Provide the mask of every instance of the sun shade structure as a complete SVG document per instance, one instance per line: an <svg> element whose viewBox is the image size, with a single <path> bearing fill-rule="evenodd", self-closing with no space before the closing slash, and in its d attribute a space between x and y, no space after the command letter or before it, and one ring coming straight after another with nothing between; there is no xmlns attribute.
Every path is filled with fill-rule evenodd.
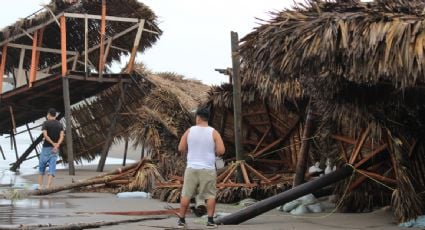
<svg viewBox="0 0 425 230"><path fill-rule="evenodd" d="M252 82L264 97L279 84L300 84L303 95L310 100L320 118L317 125L317 143L323 155L334 159L339 167L348 164L355 168L356 175L338 185L337 190L343 200L341 210L350 211L369 211L378 206L391 204L397 218L401 221L412 219L423 213L424 169L418 162L423 162L425 155L423 137L425 111L424 96L424 72L425 60L423 54L425 50L424 2L396 0L367 2L353 1L315 1L311 0L301 4L297 4L294 8L272 13L272 19L266 21L241 40L241 62L246 71L244 81ZM291 95L291 91L280 91L281 97ZM361 166L371 162L375 163L362 171ZM346 196L341 196L347 191Z"/></svg>
<svg viewBox="0 0 425 230"><path fill-rule="evenodd" d="M156 16L150 8L142 3L135 0L84 0L80 1L64 0L55 0L33 14L3 29L0 33L1 59L0 66L0 113L2 120L0 127L0 134L10 133L13 140L17 127L37 120L45 116L48 107L55 107L66 120L67 133L71 134L71 105L80 102L98 94L102 91L115 85L132 84L141 79L134 79L141 76L134 76L134 62L138 52L142 52L153 45L162 33L156 24ZM119 61L124 54L130 56L126 67L119 72L112 74L108 67L115 61ZM14 166L14 170L21 163L42 139L38 137L34 142L24 153ZM3 80L13 83L13 89L3 93ZM72 141L71 135L65 135L67 143ZM68 143L68 151L72 155L72 144ZM74 170L70 163L70 175ZM101 163L106 159L101 158Z"/></svg>

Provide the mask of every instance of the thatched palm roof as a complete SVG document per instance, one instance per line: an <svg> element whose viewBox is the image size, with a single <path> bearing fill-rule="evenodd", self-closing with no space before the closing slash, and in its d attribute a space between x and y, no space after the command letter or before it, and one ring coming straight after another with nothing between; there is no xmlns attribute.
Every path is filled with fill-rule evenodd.
<svg viewBox="0 0 425 230"><path fill-rule="evenodd" d="M75 1L53 0L46 7L23 19L3 29L0 33L0 43L8 39L25 33L24 31L44 23L53 19L53 14L58 16L62 12L101 15L101 0L87 0ZM107 8L107 15L112 16L132 18L145 19L145 28L159 33L155 34L146 32L142 34L140 45L138 50L143 51L147 48L151 47L157 40L162 32L157 25L156 16L152 10L144 4L136 0L108 0L106 4ZM67 50L80 52L84 52L84 19L72 18L68 18L66 22L67 30ZM47 47L56 49L60 49L60 28L55 22L45 26L42 47ZM99 34L100 26L100 20L89 20L88 31L89 37L88 42L90 47L100 44L100 38ZM113 41L113 45L130 51L133 47L136 30L135 30ZM106 38L110 37L120 32L129 27L129 22L106 21ZM42 52L40 56L39 69L43 69L60 62L60 55ZM11 72L13 67L17 68L19 61L19 49L9 49L6 70ZM129 53L118 49L110 49L106 64L110 64L114 60L118 60L121 55ZM32 40L27 36L22 36L12 41L15 43L28 45L32 45ZM94 51L89 55L89 59L97 66L99 51ZM24 68L29 69L31 57L31 52L26 52Z"/></svg>
<svg viewBox="0 0 425 230"><path fill-rule="evenodd" d="M173 73L151 73L145 70L143 65L136 65L138 87L134 84L128 85L125 91L124 105L120 111L123 115L118 117L116 129L113 135L116 141L121 141L126 137L133 141L135 145L142 146L151 158L159 163L160 169L164 176L182 171L185 167L170 167L176 164L185 164L177 149L179 139L186 129L193 124L193 110L197 108L198 104L206 98L209 87L196 80L185 79L180 75ZM98 95L94 100L74 107L72 112L73 118L74 157L77 161L83 159L92 160L99 155L105 143L106 138L120 94L119 87L114 86ZM66 152L61 155L66 158Z"/></svg>
<svg viewBox="0 0 425 230"><path fill-rule="evenodd" d="M417 173L416 159L423 159L424 150L425 104L422 99L425 95L423 86L425 82L424 73L425 28L423 23L425 18L425 2L416 0L377 0L367 3L354 0L339 0L333 1L307 0L305 4L299 4L294 8L272 13L273 19L265 22L242 40L240 52L244 66L247 70L246 79L257 84L258 88L271 89L275 83L281 84L299 82L305 95L309 97L320 118L317 142L322 145L324 154L336 153L335 159L341 159L341 150L330 134L340 134L357 139L366 128L371 127L369 138L371 143L387 142L390 147L387 153L394 159L392 167L396 172L397 187L392 194L387 192L387 198L392 195L391 200L397 217L402 221L414 218L422 213L423 202L419 198L423 192L423 173ZM365 191L380 191L366 182L365 189L356 194L348 194L345 198L360 203L367 201L372 208L379 202ZM379 170L387 171L390 167L383 165ZM347 183L343 183L341 195L345 190ZM409 148L412 139L416 147ZM358 208L348 203L347 207Z"/></svg>
<svg viewBox="0 0 425 230"><path fill-rule="evenodd" d="M303 77L327 80L329 84L342 78L348 81L363 84L375 84L379 82L387 82L398 88L412 87L419 83L424 83L425 70L424 47L425 31L423 21L425 17L423 10L425 6L424 1L390 0L378 0L366 3L354 0L334 1L309 0L304 4L298 4L295 8L272 13L273 18L257 28L251 33L242 39L241 54L243 58L243 63L249 68L252 78L261 75L270 76L270 79L278 79L286 81L292 81Z"/></svg>

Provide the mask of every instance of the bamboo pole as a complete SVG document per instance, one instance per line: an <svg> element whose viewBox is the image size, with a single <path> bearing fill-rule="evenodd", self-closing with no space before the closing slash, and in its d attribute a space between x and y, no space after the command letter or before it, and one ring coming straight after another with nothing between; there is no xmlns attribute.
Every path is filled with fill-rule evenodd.
<svg viewBox="0 0 425 230"><path fill-rule="evenodd" d="M5 44L2 49L2 54L0 66L0 94L2 94L4 74L6 64L7 56L7 44Z"/></svg>

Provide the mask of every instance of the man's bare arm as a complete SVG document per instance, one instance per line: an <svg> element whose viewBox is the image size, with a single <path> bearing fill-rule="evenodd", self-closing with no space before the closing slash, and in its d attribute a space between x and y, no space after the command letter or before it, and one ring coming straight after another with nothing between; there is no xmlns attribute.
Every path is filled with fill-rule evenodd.
<svg viewBox="0 0 425 230"><path fill-rule="evenodd" d="M186 154L188 151L187 137L189 132L189 130L187 130L183 135L181 138L178 148L178 151L182 153L182 154Z"/></svg>
<svg viewBox="0 0 425 230"><path fill-rule="evenodd" d="M219 133L215 130L213 132L213 137L215 144L215 150L217 155L220 156L224 154L225 152L225 147L222 139Z"/></svg>

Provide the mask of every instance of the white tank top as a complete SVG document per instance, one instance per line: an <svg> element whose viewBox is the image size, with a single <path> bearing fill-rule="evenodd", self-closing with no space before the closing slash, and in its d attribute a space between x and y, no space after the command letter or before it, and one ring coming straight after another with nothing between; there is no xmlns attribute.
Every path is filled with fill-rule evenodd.
<svg viewBox="0 0 425 230"><path fill-rule="evenodd" d="M208 127L192 126L189 131L187 139L188 148L187 163L187 168L202 169L215 169L215 143L213 137L213 133L214 129L212 127Z"/></svg>

